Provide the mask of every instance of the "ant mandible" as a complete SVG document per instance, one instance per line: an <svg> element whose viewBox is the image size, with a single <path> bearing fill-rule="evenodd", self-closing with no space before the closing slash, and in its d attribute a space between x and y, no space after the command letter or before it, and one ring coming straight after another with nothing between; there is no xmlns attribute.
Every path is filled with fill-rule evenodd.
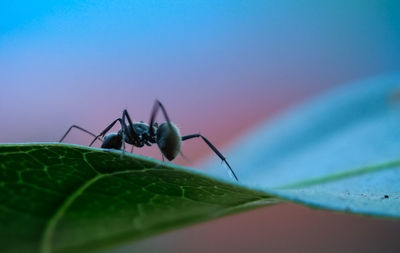
<svg viewBox="0 0 400 253"><path fill-rule="evenodd" d="M156 142L162 154L170 161L173 160L180 152L182 140L183 141L194 138L201 138L228 167L237 182L238 180L236 175L225 158L209 140L200 134L194 134L183 136L181 136L180 131L174 123L170 121L167 113L164 107L160 101L156 100L151 114L150 121L148 125L142 121L133 123L126 108L122 114L122 118L118 118L110 124L98 135L96 135L76 125L71 126L60 140L59 142L62 142L71 130L73 127L95 137L89 146L92 146L97 139L102 140L101 148L122 150L122 152L125 152L125 142L139 148L145 145L150 146ZM167 121L159 125L154 120L160 108L166 120ZM116 133L112 133L106 134L118 121L122 128ZM104 136L104 140L100 139Z"/></svg>

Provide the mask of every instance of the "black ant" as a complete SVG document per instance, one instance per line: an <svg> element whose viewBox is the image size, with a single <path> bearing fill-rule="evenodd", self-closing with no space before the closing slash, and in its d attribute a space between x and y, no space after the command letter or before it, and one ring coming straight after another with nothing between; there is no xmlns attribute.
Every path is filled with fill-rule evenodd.
<svg viewBox="0 0 400 253"><path fill-rule="evenodd" d="M237 182L238 180L236 175L225 158L209 140L200 134L194 134L183 136L181 136L180 131L174 123L170 121L166 111L164 107L160 101L156 100L152 112L150 119L150 123L148 125L142 121L133 123L126 108L122 113L122 117L115 120L98 135L96 135L76 125L71 126L60 140L59 142L62 142L71 130L72 128L76 128L95 137L89 146L92 146L94 142L98 139L102 141L101 148L122 150L122 152L125 152L125 142L139 148L145 145L150 146L156 142L162 154L170 161L174 159L180 152L181 146L181 142L189 139L201 137L206 144L211 148L228 167ZM165 122L159 125L154 120L160 108L167 122ZM118 121L122 128L116 133L112 133L105 135ZM100 139L104 136L104 140ZM127 119L128 124L125 123Z"/></svg>

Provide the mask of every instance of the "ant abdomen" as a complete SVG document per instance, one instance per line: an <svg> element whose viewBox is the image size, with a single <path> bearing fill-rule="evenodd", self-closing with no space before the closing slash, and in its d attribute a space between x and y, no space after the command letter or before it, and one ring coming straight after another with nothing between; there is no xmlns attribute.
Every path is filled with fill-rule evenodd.
<svg viewBox="0 0 400 253"><path fill-rule="evenodd" d="M120 134L114 133L110 133L104 137L103 144L102 142L101 148L114 149L121 149L122 145L122 137Z"/></svg>

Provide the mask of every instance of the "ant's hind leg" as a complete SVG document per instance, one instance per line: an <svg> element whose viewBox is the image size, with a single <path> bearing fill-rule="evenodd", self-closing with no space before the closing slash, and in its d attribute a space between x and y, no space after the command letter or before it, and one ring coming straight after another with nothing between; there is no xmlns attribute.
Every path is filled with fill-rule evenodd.
<svg viewBox="0 0 400 253"><path fill-rule="evenodd" d="M59 142L63 142L63 141L72 129L73 128L75 128L84 132L96 138L95 140L98 139L101 141L103 141L102 139L96 136L96 135L89 131L83 128L76 125L72 125L66 132L59 141Z"/></svg>
<svg viewBox="0 0 400 253"><path fill-rule="evenodd" d="M236 180L237 181L239 181L236 175L232 169L229 164L226 160L226 159L218 150L209 140L200 134L194 134L190 135L187 135L182 137L182 141L183 141L194 138L199 138L199 137L203 139L204 141L215 153L228 167L230 171Z"/></svg>
<svg viewBox="0 0 400 253"><path fill-rule="evenodd" d="M91 143L88 145L90 146L94 145L93 144L96 140L97 139L100 137L103 137L115 124L119 121L121 124L121 119L119 118L115 120L108 126L98 135L96 136L95 134L95 137Z"/></svg>

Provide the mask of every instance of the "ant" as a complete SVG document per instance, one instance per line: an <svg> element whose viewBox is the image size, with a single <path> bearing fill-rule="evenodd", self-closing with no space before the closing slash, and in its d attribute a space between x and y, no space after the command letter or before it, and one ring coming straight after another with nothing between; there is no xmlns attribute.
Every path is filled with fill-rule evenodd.
<svg viewBox="0 0 400 253"><path fill-rule="evenodd" d="M194 138L201 138L228 167L237 182L238 180L236 175L225 158L209 140L200 134L194 134L183 136L181 136L179 129L173 122L171 122L163 105L160 101L156 100L152 111L149 124L147 124L142 121L133 123L126 108L122 114L122 118L118 118L106 127L100 134L96 135L76 125L72 125L58 142L62 142L71 130L73 128L80 130L94 137L93 141L88 146L92 146L95 141L99 139L102 143L101 148L122 150L122 156L125 151L125 143L131 144L133 149L134 146L139 148L145 145L150 146L156 142L164 158L164 156L170 161L174 159L180 153L182 140L183 141ZM159 125L154 120L160 108L166 120L167 121ZM106 134L118 121L122 128L116 133L112 133ZM125 123L127 119L128 124ZM101 139L102 136L105 140Z"/></svg>

